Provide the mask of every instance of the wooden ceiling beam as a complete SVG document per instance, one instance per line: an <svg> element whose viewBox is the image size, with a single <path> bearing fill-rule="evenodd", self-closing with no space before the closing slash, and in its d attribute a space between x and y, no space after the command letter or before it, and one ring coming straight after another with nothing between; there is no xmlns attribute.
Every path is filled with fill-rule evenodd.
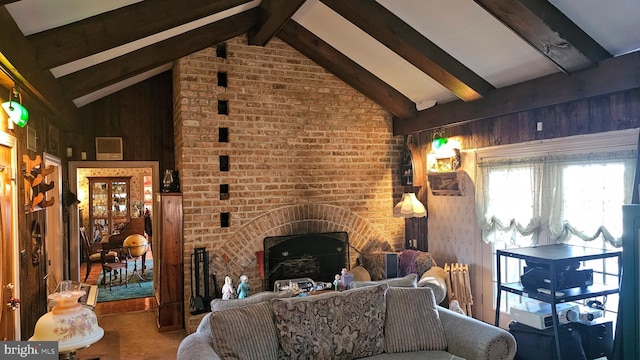
<svg viewBox="0 0 640 360"><path fill-rule="evenodd" d="M490 91L494 89L492 85L443 50L377 2L368 0L322 0L323 3L418 68L463 100L468 101L479 99Z"/></svg>
<svg viewBox="0 0 640 360"><path fill-rule="evenodd" d="M34 50L24 36L5 7L0 7L0 65L17 84L20 90L26 92L32 98L53 114L60 128L70 130L75 127L77 118L77 110L69 98L65 97L63 89L50 72L42 69L37 62Z"/></svg>
<svg viewBox="0 0 640 360"><path fill-rule="evenodd" d="M168 63L234 37L244 34L259 21L259 12L256 7L241 13L201 27L110 60L70 74L58 79L73 99L77 98L144 72Z"/></svg>
<svg viewBox="0 0 640 360"><path fill-rule="evenodd" d="M335 49L305 28L293 20L288 20L278 33L277 36L288 44L349 85L381 106L393 115L401 118L412 117L417 114L415 103L362 67Z"/></svg>
<svg viewBox="0 0 640 360"><path fill-rule="evenodd" d="M184 0L178 3L172 0L156 0L152 1L143 1L66 25L30 35L28 39L34 46L38 60L43 68L49 69L152 35L231 8L248 2L251 0Z"/></svg>
<svg viewBox="0 0 640 360"><path fill-rule="evenodd" d="M461 124L467 122L509 114L607 94L633 89L640 88L640 51L629 54L612 58L602 61L599 66L587 69L568 76L562 73L558 73L496 90L487 95L484 99L473 102L465 102L459 101L443 104L439 104L430 109L419 112L417 117L410 119L394 119L394 135L403 135L431 129Z"/></svg>
<svg viewBox="0 0 640 360"><path fill-rule="evenodd" d="M601 46L554 6L546 0L474 0L481 6L556 64L562 70L568 73L579 71L595 65L612 56L608 51Z"/></svg>
<svg viewBox="0 0 640 360"><path fill-rule="evenodd" d="M262 14L261 22L256 28L249 31L248 38L248 43L251 45L265 46L291 16L303 5L306 0L263 0L260 5L260 7Z"/></svg>

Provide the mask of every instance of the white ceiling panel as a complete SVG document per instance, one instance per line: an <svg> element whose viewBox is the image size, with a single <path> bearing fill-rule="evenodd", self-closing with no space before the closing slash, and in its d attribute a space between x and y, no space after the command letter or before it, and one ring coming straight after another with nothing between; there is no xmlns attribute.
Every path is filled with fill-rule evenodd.
<svg viewBox="0 0 640 360"><path fill-rule="evenodd" d="M378 0L378 2L439 47L497 88L506 86L557 72L560 70L549 60L479 6L473 0L437 0L423 1L401 0Z"/></svg>
<svg viewBox="0 0 640 360"><path fill-rule="evenodd" d="M640 0L609 0L605 1L599 0L549 0L555 6L591 37L613 55L617 56L640 50Z"/></svg>
<svg viewBox="0 0 640 360"><path fill-rule="evenodd" d="M413 101L418 102L426 99L435 100L440 103L457 99L454 95L441 85L395 53L323 4L318 1L307 1L292 18L317 36L342 53Z"/></svg>
<svg viewBox="0 0 640 360"><path fill-rule="evenodd" d="M30 0L23 0L8 4L6 7L14 19L17 19L16 23L25 36L35 33L61 26L109 11L135 3L142 1L140 0Z"/></svg>

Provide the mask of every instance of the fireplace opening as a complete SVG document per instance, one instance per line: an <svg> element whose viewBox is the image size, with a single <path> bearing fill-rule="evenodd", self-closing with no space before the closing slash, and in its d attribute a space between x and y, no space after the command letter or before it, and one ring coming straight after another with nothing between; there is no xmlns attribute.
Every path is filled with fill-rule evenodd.
<svg viewBox="0 0 640 360"><path fill-rule="evenodd" d="M344 232L330 232L328 233L317 233L268 237L264 239L264 258L265 290L273 290L275 282L279 280L302 278L309 278L315 281L332 282L336 274L340 274L341 269L349 266L349 249L348 234Z"/></svg>

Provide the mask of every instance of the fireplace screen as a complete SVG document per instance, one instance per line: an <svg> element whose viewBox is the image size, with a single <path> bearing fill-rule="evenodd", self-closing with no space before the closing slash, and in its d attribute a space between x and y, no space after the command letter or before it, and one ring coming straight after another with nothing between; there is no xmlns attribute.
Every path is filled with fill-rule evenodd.
<svg viewBox="0 0 640 360"><path fill-rule="evenodd" d="M346 232L332 232L326 233L291 235L268 237L264 239L265 290L273 290L275 281L280 280L302 278L310 278L315 281L332 282L336 274L340 273L341 269L346 267L349 262L349 249L348 236Z"/></svg>

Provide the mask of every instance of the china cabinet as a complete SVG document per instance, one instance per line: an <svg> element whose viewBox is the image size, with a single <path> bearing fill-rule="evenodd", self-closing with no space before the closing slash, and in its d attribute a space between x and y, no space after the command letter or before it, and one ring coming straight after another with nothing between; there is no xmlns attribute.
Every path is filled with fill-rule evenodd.
<svg viewBox="0 0 640 360"><path fill-rule="evenodd" d="M89 222L91 230L91 237L92 241L101 241L104 236L112 234L117 231L119 227L129 222L130 216L130 177L89 177L89 197L90 201L89 206Z"/></svg>

